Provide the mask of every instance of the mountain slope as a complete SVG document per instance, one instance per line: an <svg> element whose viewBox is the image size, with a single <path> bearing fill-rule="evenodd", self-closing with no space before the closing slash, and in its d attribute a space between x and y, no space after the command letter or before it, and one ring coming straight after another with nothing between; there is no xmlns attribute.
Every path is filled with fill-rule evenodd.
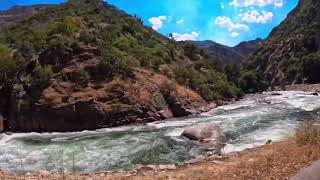
<svg viewBox="0 0 320 180"><path fill-rule="evenodd" d="M275 85L297 83L307 82L310 83L316 83L320 82L320 52L319 54L320 46L320 1L316 0L300 0L298 5L288 16L285 21L273 30L261 48L254 52L247 62L248 67L256 70L266 78L264 79Z"/></svg>
<svg viewBox="0 0 320 180"><path fill-rule="evenodd" d="M140 18L130 16L114 7L99 0L70 0L69 2L41 11L30 17L4 28L0 32L0 99L0 113L4 118L5 130L14 131L71 131L118 126L133 123L142 123L174 117L184 116L203 111L210 107L210 103L240 97L242 92L233 84L229 82L218 65L219 59L211 57L193 45L186 43L177 43L159 34L150 28L144 27Z"/></svg>
<svg viewBox="0 0 320 180"><path fill-rule="evenodd" d="M19 22L33 15L38 13L39 11L44 10L51 7L53 7L56 5L34 5L30 6L15 6L5 11L0 11L0 28L11 24Z"/></svg>
<svg viewBox="0 0 320 180"><path fill-rule="evenodd" d="M221 59L222 62L227 64L234 63L241 63L248 57L250 53L259 48L259 43L263 40L261 39L257 39L255 40L243 42L234 47L230 47L219 44L209 40L205 41L201 41L191 42L195 44L200 48L205 49L210 55L215 56Z"/></svg>
<svg viewBox="0 0 320 180"><path fill-rule="evenodd" d="M253 52L260 47L260 44L263 40L261 38L257 38L257 39L249 41L245 41L240 43L234 47L231 48L233 49L241 54L245 58L241 60L244 60Z"/></svg>

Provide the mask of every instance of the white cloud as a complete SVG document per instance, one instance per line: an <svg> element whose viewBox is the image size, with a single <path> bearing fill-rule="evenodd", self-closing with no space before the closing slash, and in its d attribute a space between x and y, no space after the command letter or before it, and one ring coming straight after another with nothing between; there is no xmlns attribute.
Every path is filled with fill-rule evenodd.
<svg viewBox="0 0 320 180"><path fill-rule="evenodd" d="M277 7L282 7L284 3L283 0L274 0L274 5Z"/></svg>
<svg viewBox="0 0 320 180"><path fill-rule="evenodd" d="M235 38L239 36L239 33L235 32L233 32L229 35L234 38Z"/></svg>
<svg viewBox="0 0 320 180"><path fill-rule="evenodd" d="M223 3L220 3L221 10L222 9L226 8L225 7Z"/></svg>
<svg viewBox="0 0 320 180"><path fill-rule="evenodd" d="M215 24L219 25L220 27L227 28L229 32L236 30L242 30L247 31L251 29L247 26L248 25L237 23L232 22L232 21L229 17L223 16L218 16L215 21Z"/></svg>
<svg viewBox="0 0 320 180"><path fill-rule="evenodd" d="M196 32L192 32L190 33L181 34L177 33L172 33L173 37L176 41L181 41L194 40L192 41L196 40L199 35L200 34Z"/></svg>
<svg viewBox="0 0 320 180"><path fill-rule="evenodd" d="M149 21L152 25L152 27L154 30L158 30L158 29L162 28L163 24L164 21L167 20L167 16L161 16L157 17L153 17L149 19Z"/></svg>
<svg viewBox="0 0 320 180"><path fill-rule="evenodd" d="M185 21L182 19L180 20L179 21L178 19L177 24L181 24Z"/></svg>
<svg viewBox="0 0 320 180"><path fill-rule="evenodd" d="M255 23L264 24L271 20L273 20L272 19L274 15L272 12L264 11L261 12L263 13L260 13L256 10L250 10L252 11L248 11L242 14L239 14L239 17L241 17L241 20L248 23Z"/></svg>
<svg viewBox="0 0 320 180"><path fill-rule="evenodd" d="M231 1L230 5L238 7L244 7L253 6L257 6L261 7L269 5L273 5L277 7L282 7L284 3L284 0L232 0L232 3Z"/></svg>

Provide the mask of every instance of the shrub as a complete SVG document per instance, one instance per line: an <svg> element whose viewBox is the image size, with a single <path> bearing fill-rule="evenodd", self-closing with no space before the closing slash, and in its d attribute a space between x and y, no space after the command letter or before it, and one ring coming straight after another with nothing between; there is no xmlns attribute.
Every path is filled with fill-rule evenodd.
<svg viewBox="0 0 320 180"><path fill-rule="evenodd" d="M99 62L99 63L97 66L89 68L88 70L89 74L92 78L102 80L111 79L116 75L124 75L128 73L131 69L126 59L120 59L116 57L112 56L105 56L103 60Z"/></svg>
<svg viewBox="0 0 320 180"><path fill-rule="evenodd" d="M5 45L4 44L0 44L0 89L12 87L12 83L13 85L16 69L16 65L15 61L11 58L9 48Z"/></svg>
<svg viewBox="0 0 320 180"><path fill-rule="evenodd" d="M97 43L97 38L93 33L85 32L81 32L80 35L79 40L80 42L91 43Z"/></svg>
<svg viewBox="0 0 320 180"><path fill-rule="evenodd" d="M124 51L128 51L130 49L131 45L131 43L129 39L123 36L120 37L120 39L119 37L115 43L115 46L121 50Z"/></svg>
<svg viewBox="0 0 320 180"><path fill-rule="evenodd" d="M40 88L44 88L49 85L49 81L52 77L54 73L53 72L52 67L51 65L47 65L43 67L37 67L34 72L33 76L32 85Z"/></svg>
<svg viewBox="0 0 320 180"><path fill-rule="evenodd" d="M303 73L305 77L309 83L319 83L320 81L320 75L319 77L320 71L320 55L318 54L309 54L311 55L304 56L302 59L302 63Z"/></svg>
<svg viewBox="0 0 320 180"><path fill-rule="evenodd" d="M160 90L163 95L168 97L171 96L171 91L172 93L175 89L176 88L174 83L170 81L165 81L162 85L161 83Z"/></svg>
<svg viewBox="0 0 320 180"><path fill-rule="evenodd" d="M77 83L86 83L90 80L90 76L88 72L82 69L78 70L77 70L71 73L71 75L70 80Z"/></svg>
<svg viewBox="0 0 320 180"><path fill-rule="evenodd" d="M66 16L63 21L57 24L56 28L54 33L61 33L67 35L71 35L76 32L79 32L80 30L79 23L79 19L75 18L77 17L70 16Z"/></svg>
<svg viewBox="0 0 320 180"><path fill-rule="evenodd" d="M199 56L200 51L197 47L196 45L188 43L187 43L183 46L184 52L184 54L192 60L194 60L195 61L200 59Z"/></svg>
<svg viewBox="0 0 320 180"><path fill-rule="evenodd" d="M258 74L258 73L252 70L242 70L240 73L239 81L239 85L244 92L249 93L260 92L264 90L268 87L267 83L262 80L262 79Z"/></svg>

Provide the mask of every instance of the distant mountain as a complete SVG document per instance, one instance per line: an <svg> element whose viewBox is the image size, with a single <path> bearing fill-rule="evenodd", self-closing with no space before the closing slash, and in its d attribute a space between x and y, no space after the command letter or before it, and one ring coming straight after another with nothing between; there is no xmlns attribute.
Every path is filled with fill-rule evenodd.
<svg viewBox="0 0 320 180"><path fill-rule="evenodd" d="M231 49L233 49L243 55L244 58L247 58L250 54L256 50L261 46L260 44L263 40L260 38L255 39L257 40L245 41L244 41L240 43L234 47Z"/></svg>
<svg viewBox="0 0 320 180"><path fill-rule="evenodd" d="M278 27L274 28L268 38L262 43L262 47L257 50L250 56L246 62L247 66L248 67L257 71L269 82L276 85L303 83L303 82L310 83L320 83L320 0L300 0L297 6Z"/></svg>
<svg viewBox="0 0 320 180"><path fill-rule="evenodd" d="M240 63L244 61L248 56L249 54L261 46L258 44L263 40L261 39L257 39L255 40L242 42L236 46L234 47L225 46L210 40L204 41L198 41L192 42L197 45L202 49L206 49L208 53L214 56L221 58L222 62L229 64L232 63Z"/></svg>

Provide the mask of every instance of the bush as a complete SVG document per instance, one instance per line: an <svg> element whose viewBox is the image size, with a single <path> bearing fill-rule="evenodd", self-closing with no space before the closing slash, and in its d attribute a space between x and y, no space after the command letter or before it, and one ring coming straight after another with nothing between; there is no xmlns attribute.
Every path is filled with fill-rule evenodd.
<svg viewBox="0 0 320 180"><path fill-rule="evenodd" d="M89 68L88 71L90 76L95 79L104 80L111 79L115 76L118 75L124 75L128 73L131 69L126 59L120 59L116 57L112 56L104 56L104 58L102 61L101 60L97 66Z"/></svg>
<svg viewBox="0 0 320 180"><path fill-rule="evenodd" d="M249 93L260 92L264 90L268 87L267 83L262 80L262 79L258 74L258 73L252 70L242 70L240 73L239 81L239 85L244 92Z"/></svg>
<svg viewBox="0 0 320 180"><path fill-rule="evenodd" d="M238 98L242 96L243 94L243 93L234 83L230 82L225 74L212 70L210 70L207 76L208 81L209 83L214 85L214 87L212 89L220 96L225 98L226 99Z"/></svg>
<svg viewBox="0 0 320 180"><path fill-rule="evenodd" d="M49 82L52 77L54 73L53 72L52 67L51 65L47 65L43 67L37 67L34 72L33 78L32 82L33 81L32 85L40 88L44 88L49 85Z"/></svg>
<svg viewBox="0 0 320 180"><path fill-rule="evenodd" d="M196 45L188 43L187 43L183 46L184 52L184 54L192 60L195 61L200 59L199 57L200 51L197 47Z"/></svg>
<svg viewBox="0 0 320 180"><path fill-rule="evenodd" d="M187 85L188 86L199 93L205 100L210 101L214 100L225 99L238 98L242 96L242 91L238 88L232 83L228 82L226 77L224 74L214 71L210 71L205 75L204 75L197 71L191 66L178 66L175 72L176 76L176 80L181 84Z"/></svg>
<svg viewBox="0 0 320 180"><path fill-rule="evenodd" d="M70 80L77 83L86 83L90 80L90 76L89 73L84 70L80 69L82 70L77 70L71 73L71 75Z"/></svg>
<svg viewBox="0 0 320 180"><path fill-rule="evenodd" d="M79 32L80 30L79 23L79 19L75 18L77 17L70 16L66 16L63 21L57 24L56 28L54 32L54 33L58 34L61 33L67 35L71 35L76 32Z"/></svg>
<svg viewBox="0 0 320 180"><path fill-rule="evenodd" d="M318 54L311 54L307 56L304 56L302 59L302 67L304 76L310 84L311 83L319 83L320 81L320 55Z"/></svg>
<svg viewBox="0 0 320 180"><path fill-rule="evenodd" d="M15 61L11 58L9 49L6 45L2 44L0 44L0 89L8 88L12 87L12 85L14 81L16 70L16 65Z"/></svg>
<svg viewBox="0 0 320 180"><path fill-rule="evenodd" d="M171 96L171 92L173 92L176 88L174 83L169 81L166 81L162 84L161 85L160 90L163 95L167 97Z"/></svg>

